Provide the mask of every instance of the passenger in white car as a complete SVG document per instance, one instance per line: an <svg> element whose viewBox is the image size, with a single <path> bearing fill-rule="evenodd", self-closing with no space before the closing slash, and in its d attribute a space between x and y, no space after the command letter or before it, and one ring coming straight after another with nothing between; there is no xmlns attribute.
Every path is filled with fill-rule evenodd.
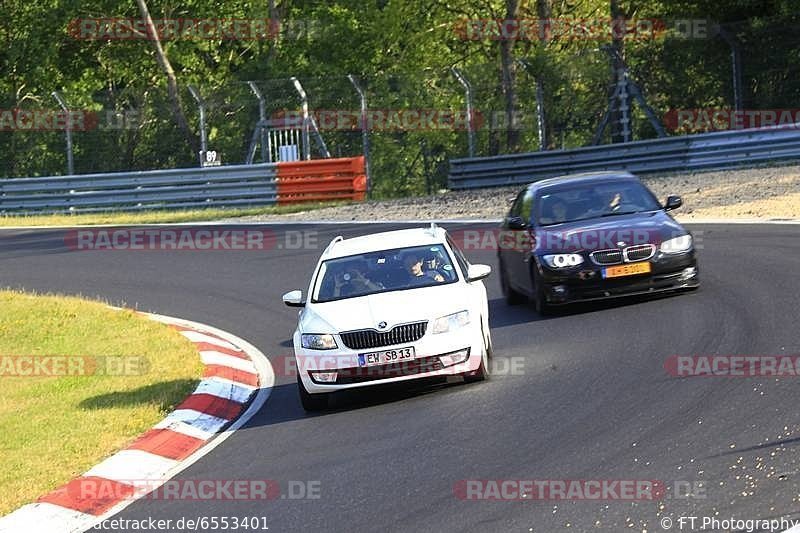
<svg viewBox="0 0 800 533"><path fill-rule="evenodd" d="M376 291L384 289L383 285L369 280L356 265L346 267L341 273L338 273L335 277L333 296L337 298L370 293Z"/></svg>

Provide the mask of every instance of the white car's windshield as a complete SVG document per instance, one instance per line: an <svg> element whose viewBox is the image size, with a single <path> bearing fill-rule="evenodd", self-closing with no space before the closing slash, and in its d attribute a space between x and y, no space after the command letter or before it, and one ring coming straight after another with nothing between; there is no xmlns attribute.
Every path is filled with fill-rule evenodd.
<svg viewBox="0 0 800 533"><path fill-rule="evenodd" d="M444 245L430 245L378 251L327 260L322 263L313 292L313 302L326 302L376 293L424 287L450 283L457 281L457 274Z"/></svg>

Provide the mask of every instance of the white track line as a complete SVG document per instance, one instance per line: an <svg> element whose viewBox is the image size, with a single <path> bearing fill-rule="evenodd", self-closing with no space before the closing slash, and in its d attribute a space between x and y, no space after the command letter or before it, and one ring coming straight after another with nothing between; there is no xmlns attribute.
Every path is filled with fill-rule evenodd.
<svg viewBox="0 0 800 533"><path fill-rule="evenodd" d="M204 365L220 365L229 367L251 373L256 373L256 368L252 361L248 359L244 359L215 351L199 351L201 359Z"/></svg>
<svg viewBox="0 0 800 533"><path fill-rule="evenodd" d="M160 456L146 451L131 449L123 449L93 467L85 473L83 477L94 476L130 484L131 480L162 479L164 475L175 467L178 461Z"/></svg>
<svg viewBox="0 0 800 533"><path fill-rule="evenodd" d="M208 378L201 381L193 394L207 394L234 401L234 402L243 403L247 401L249 397L253 394L254 388L237 385L233 382L228 380L220 380L213 378Z"/></svg>
<svg viewBox="0 0 800 533"><path fill-rule="evenodd" d="M153 490L198 461L222 443L259 411L270 395L275 383L274 371L265 355L252 344L229 333L210 326L181 319L145 313L149 318L163 323L191 328L206 332L186 337L194 337L196 342L206 342L245 353L250 357L250 361L222 354L227 365L229 360L251 364L246 369L259 375L259 389L228 380L211 377L202 380L195 393L204 393L231 399L232 401L245 400L256 392L247 409L233 422L190 409L175 410L153 427L157 429L167 429L207 441L202 447L184 460L178 461L141 450L129 449L122 450L96 465L82 476L96 476L125 483L134 480L153 480ZM35 531L39 533L81 533L119 512L134 502L137 498L125 498L102 515L96 516L48 503L35 503L22 506L10 514L0 517L0 533L17 533L21 531ZM229 424L228 428L220 433L221 428ZM213 360L222 359L214 355Z"/></svg>
<svg viewBox="0 0 800 533"><path fill-rule="evenodd" d="M217 346L237 352L241 351L237 346L229 342L220 339L215 336L209 335L196 331L181 331L180 333L192 342L197 343L205 343Z"/></svg>
<svg viewBox="0 0 800 533"><path fill-rule="evenodd" d="M7 515L0 520L0 533L7 533L34 532L39 533L62 533L66 531L75 532L83 531L87 524L87 514L49 503L33 503L22 506L11 514Z"/></svg>
<svg viewBox="0 0 800 533"><path fill-rule="evenodd" d="M215 433L176 419L170 419L167 417L157 424L155 425L153 429L166 429L205 441L211 439Z"/></svg>
<svg viewBox="0 0 800 533"><path fill-rule="evenodd" d="M216 328L195 322L152 314L151 316L154 320L191 327L207 331L224 339L236 345L249 355L253 361L260 377L260 388L244 413L232 423L229 427L187 458L181 461L164 476L164 480L170 479L185 469L197 462L221 444L241 427L259 411L269 397L275 384L275 374L266 356L257 348L248 342L229 333ZM136 500L124 500L103 515L93 520L88 527L92 527L129 506ZM69 533L80 533L84 530L74 530Z"/></svg>

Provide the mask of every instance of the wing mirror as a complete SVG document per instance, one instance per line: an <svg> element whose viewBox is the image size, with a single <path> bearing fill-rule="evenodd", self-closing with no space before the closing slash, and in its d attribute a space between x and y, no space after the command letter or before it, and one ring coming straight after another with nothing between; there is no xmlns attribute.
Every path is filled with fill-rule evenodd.
<svg viewBox="0 0 800 533"><path fill-rule="evenodd" d="M302 299L302 290L294 290L283 294L282 299L284 304L290 307L304 307L305 303Z"/></svg>
<svg viewBox="0 0 800 533"><path fill-rule="evenodd" d="M671 195L667 197L666 202L664 209L668 211L669 210L673 210L678 208L682 206L682 200L680 196L675 195Z"/></svg>
<svg viewBox="0 0 800 533"><path fill-rule="evenodd" d="M484 279L490 275L492 270L491 266L483 264L473 264L468 267L467 278L467 282L472 282Z"/></svg>
<svg viewBox="0 0 800 533"><path fill-rule="evenodd" d="M521 230L526 229L527 225L521 217L517 216L513 216L508 218L507 223L508 228L512 230Z"/></svg>

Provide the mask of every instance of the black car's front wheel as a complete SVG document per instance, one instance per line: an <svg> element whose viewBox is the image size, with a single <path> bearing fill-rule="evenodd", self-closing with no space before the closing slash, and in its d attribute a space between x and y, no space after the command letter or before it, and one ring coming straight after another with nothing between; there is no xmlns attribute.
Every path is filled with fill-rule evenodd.
<svg viewBox="0 0 800 533"><path fill-rule="evenodd" d="M330 395L330 393L324 393L310 394L305 388L299 375L297 377L297 382L300 399L304 410L311 412L314 411L319 411L327 408Z"/></svg>
<svg viewBox="0 0 800 533"><path fill-rule="evenodd" d="M553 308L548 302L545 293L543 283L540 276L535 271L532 273L533 293L533 301L536 312L541 316L546 316L552 314Z"/></svg>
<svg viewBox="0 0 800 533"><path fill-rule="evenodd" d="M504 264L501 259L500 264L500 279L502 292L508 305L517 305L523 303L525 299L524 295L513 289L510 285L507 272Z"/></svg>

